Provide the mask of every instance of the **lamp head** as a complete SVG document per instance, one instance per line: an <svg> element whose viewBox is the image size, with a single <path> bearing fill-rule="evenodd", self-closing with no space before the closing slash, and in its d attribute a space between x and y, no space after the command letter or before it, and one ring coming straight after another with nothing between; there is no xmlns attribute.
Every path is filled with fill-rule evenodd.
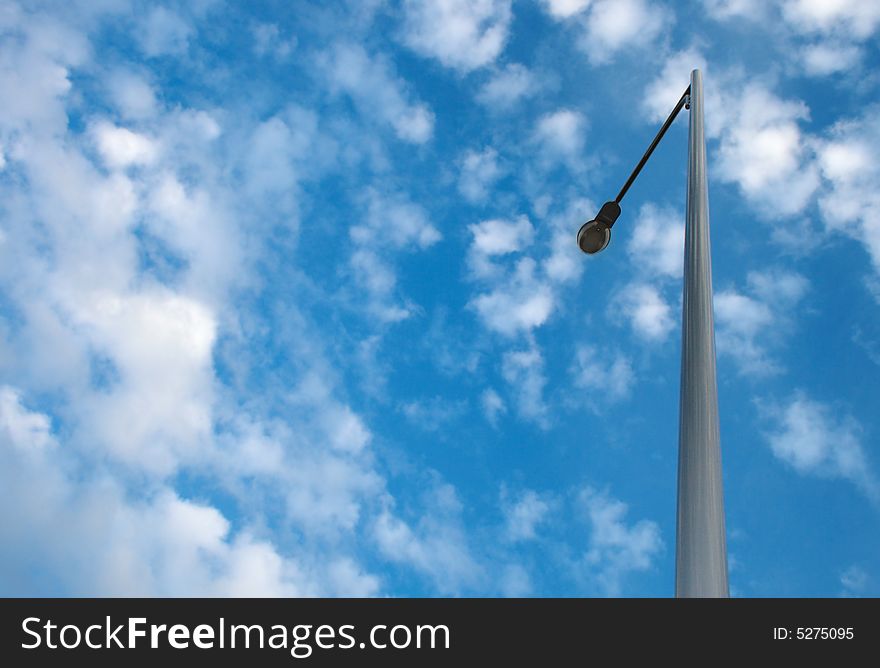
<svg viewBox="0 0 880 668"><path fill-rule="evenodd" d="M605 202L595 219L589 221L582 226L578 232L577 237L578 246L585 253L594 255L608 246L611 236L611 228L620 214L620 207L615 201Z"/></svg>
<svg viewBox="0 0 880 668"><path fill-rule="evenodd" d="M580 229L577 236L578 245L583 252L589 254L594 254L604 249L609 244L611 233L610 228L604 223L594 219L584 224Z"/></svg>

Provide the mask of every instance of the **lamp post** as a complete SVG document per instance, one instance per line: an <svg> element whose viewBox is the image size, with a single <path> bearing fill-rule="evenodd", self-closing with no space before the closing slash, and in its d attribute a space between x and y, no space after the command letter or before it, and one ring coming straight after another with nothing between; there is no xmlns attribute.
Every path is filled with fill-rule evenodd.
<svg viewBox="0 0 880 668"><path fill-rule="evenodd" d="M705 140L703 125L703 97L701 72L694 70L688 87L615 199L604 204L595 218L581 226L577 237L578 245L584 253L593 254L605 249L610 241L611 228L621 213L620 202L683 106L690 109L688 157L686 230L685 234L679 440L675 591L677 597L725 597L729 595L722 485L714 335Z"/></svg>

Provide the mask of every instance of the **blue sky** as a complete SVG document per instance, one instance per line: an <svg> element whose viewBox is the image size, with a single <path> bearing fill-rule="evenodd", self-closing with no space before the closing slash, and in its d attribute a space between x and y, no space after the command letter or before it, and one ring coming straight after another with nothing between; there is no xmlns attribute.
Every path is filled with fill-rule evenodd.
<svg viewBox="0 0 880 668"><path fill-rule="evenodd" d="M575 231L617 190L698 66L704 71L724 482L732 594L740 596L880 595L880 421L880 224L879 5L855 0L533 0L313 3L99 1L2 3L0 16L0 591L7 595L669 596L673 589L681 283L687 117L680 117L627 197L609 250L589 259L575 247Z"/></svg>

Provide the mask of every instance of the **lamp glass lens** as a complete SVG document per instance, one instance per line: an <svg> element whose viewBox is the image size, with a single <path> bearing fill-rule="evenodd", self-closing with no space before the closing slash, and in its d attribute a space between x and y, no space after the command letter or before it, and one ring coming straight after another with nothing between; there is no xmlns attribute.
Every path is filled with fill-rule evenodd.
<svg viewBox="0 0 880 668"><path fill-rule="evenodd" d="M596 253L604 249L608 244L610 240L610 229L605 225L594 220L585 224L578 233L578 245L583 252L590 254Z"/></svg>

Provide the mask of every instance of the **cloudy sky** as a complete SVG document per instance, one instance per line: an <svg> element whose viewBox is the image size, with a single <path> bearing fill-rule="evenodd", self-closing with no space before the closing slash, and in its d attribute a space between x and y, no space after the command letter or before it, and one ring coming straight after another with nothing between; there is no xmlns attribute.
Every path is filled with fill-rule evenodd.
<svg viewBox="0 0 880 668"><path fill-rule="evenodd" d="M7 595L667 596L673 593L681 289L687 114L680 118L627 198L609 250L589 259L575 247L575 231L617 190L698 66L704 72L724 480L732 593L741 596L880 596L880 55L880 4L861 0L451 0L343 2L170 2L1 0L0 16L0 592Z"/></svg>

